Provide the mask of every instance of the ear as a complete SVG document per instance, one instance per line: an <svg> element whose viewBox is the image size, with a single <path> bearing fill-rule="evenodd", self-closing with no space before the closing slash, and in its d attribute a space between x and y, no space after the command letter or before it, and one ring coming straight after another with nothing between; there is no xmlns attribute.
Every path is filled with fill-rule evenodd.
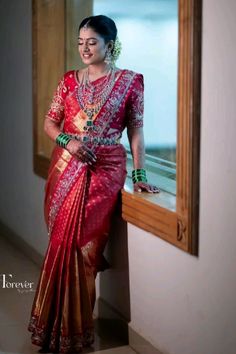
<svg viewBox="0 0 236 354"><path fill-rule="evenodd" d="M114 42L115 41L111 40L107 43L107 48L109 51L113 51L112 50L114 46Z"/></svg>

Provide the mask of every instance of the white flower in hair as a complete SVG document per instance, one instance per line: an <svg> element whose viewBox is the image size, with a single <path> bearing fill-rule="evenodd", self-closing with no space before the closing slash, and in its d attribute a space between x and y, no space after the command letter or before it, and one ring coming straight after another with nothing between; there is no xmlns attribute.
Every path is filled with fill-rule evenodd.
<svg viewBox="0 0 236 354"><path fill-rule="evenodd" d="M122 46L122 45L118 37L117 37L115 41L114 46L112 53L112 61L114 64L117 60L121 52Z"/></svg>

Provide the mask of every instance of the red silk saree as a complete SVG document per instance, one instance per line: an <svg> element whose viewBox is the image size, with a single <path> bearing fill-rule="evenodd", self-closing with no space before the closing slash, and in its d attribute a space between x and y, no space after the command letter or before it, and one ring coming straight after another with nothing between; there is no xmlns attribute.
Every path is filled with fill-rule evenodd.
<svg viewBox="0 0 236 354"><path fill-rule="evenodd" d="M94 339L93 310L96 298L95 289L95 280L97 272L106 270L109 266L103 255L109 232L111 216L114 210L119 193L124 184L126 176L126 151L119 141L124 127L141 127L143 123L143 79L141 75L128 70L117 70L116 78L110 95L97 114L93 123L96 128L85 132L86 117L84 112L80 106L76 92L80 84L78 80L76 71L69 71L63 76L55 92L47 117L58 123L63 124L62 131L84 141L93 150L97 157L97 162L90 166L80 161L63 148L56 146L53 151L45 189L45 198L44 213L49 235L49 242L39 278L31 313L28 329L32 333L31 340L33 344L48 348L54 352L66 353L76 351L81 351L82 347L92 344ZM94 81L93 86L102 85L103 78Z"/></svg>

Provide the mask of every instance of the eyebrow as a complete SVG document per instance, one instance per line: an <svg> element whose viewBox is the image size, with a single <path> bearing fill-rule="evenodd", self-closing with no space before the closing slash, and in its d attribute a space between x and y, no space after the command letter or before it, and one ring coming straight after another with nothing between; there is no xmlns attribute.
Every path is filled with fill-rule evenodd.
<svg viewBox="0 0 236 354"><path fill-rule="evenodd" d="M86 39L85 37L85 39L80 37L77 38L80 40L98 40L98 38L92 37Z"/></svg>

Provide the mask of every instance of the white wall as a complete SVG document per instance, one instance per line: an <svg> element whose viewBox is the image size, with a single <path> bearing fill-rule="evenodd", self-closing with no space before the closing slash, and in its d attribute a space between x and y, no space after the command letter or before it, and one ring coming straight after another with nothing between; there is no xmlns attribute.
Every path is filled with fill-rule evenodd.
<svg viewBox="0 0 236 354"><path fill-rule="evenodd" d="M0 38L1 48L0 65L1 75L0 82L1 102L0 106L1 134L0 143L1 141L0 158L1 163L0 174L0 220L19 235L40 253L44 254L48 240L42 212L43 204L43 196L44 180L40 178L33 173L33 158L32 153L33 145L32 134L33 130L32 125L32 42L31 19L31 0L0 0Z"/></svg>
<svg viewBox="0 0 236 354"><path fill-rule="evenodd" d="M236 31L236 0L203 0L203 39L202 84L201 161L200 186L200 250L198 258L188 255L154 236L129 224L128 231L131 303L131 327L165 353L178 354L236 354L236 277L235 273L236 257L236 155L234 150L236 143L236 72L235 68L236 52L234 35Z"/></svg>
<svg viewBox="0 0 236 354"><path fill-rule="evenodd" d="M130 282L131 320L130 326L164 352L172 354L235 354L236 342L236 281L235 277L236 251L236 239L235 194L236 168L234 148L236 105L235 95L236 89L236 74L235 67L236 51L233 37L236 30L235 16L236 12L236 0L204 0L203 15L202 108L201 141L200 221L200 250L198 258L188 255L154 236L130 225L128 229ZM1 78L0 82L1 96L1 126L0 219L43 255L47 244L47 236L42 214L44 181L33 173L32 160L32 87L31 36L31 0L0 0L0 8Z"/></svg>

